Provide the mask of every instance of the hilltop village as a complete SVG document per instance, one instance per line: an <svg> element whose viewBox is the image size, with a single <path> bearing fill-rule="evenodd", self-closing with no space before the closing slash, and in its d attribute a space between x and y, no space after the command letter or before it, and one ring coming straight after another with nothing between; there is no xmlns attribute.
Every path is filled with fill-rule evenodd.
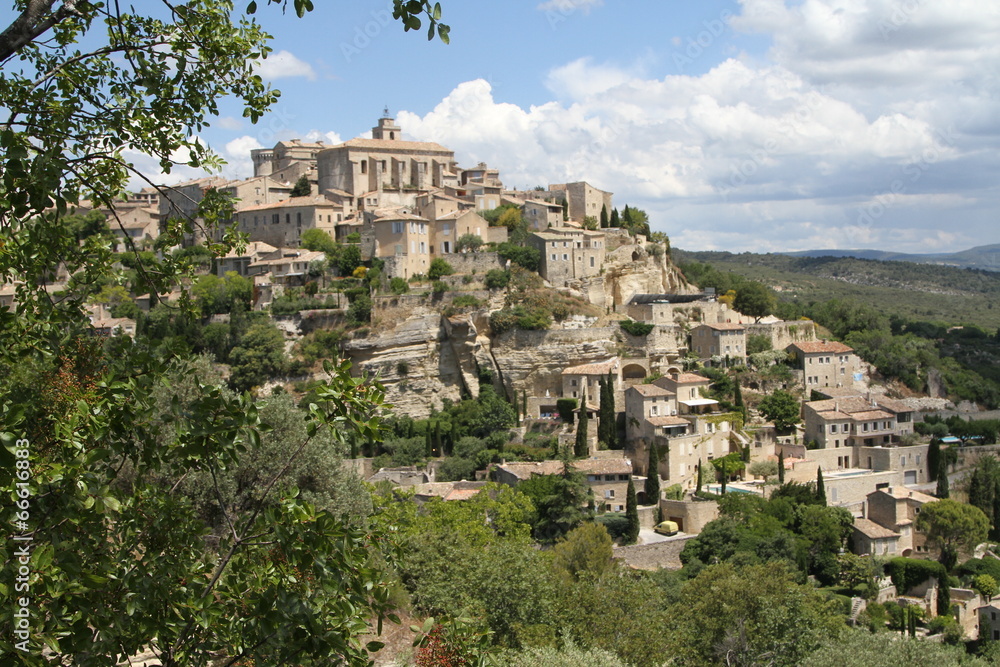
<svg viewBox="0 0 1000 667"><path fill-rule="evenodd" d="M194 351L213 354L233 388L266 396L284 392L306 402L330 361L349 360L354 375L372 378L384 387L397 446L391 450L370 442L352 443L351 468L364 479L422 502L467 500L494 483L517 488L537 477L579 473L587 489L582 501L620 543L615 556L634 569L680 568L682 550L725 511L724 498L736 494L767 499L778 488L806 489L848 516L842 548L859 556L937 559L948 545L917 521L922 507L947 495L947 478L961 476L998 447L978 435L944 433L936 412L949 402L899 391L851 348L808 319L781 321L755 293L719 294L693 286L673 263L668 236L651 231L645 212L626 205L620 212L612 194L583 181L519 190L505 188L499 171L482 164L462 169L446 146L402 139L403 129L386 113L366 138L330 145L292 140L252 151L254 176L239 182L213 177L137 192L112 213L81 203L77 213L88 224L108 226L118 252L187 259L194 268L189 288L199 310L198 334L163 307L183 300L182 292L158 294L109 286L89 301L94 331L107 337L142 334L186 339ZM928 621L940 613L954 617L965 638L1000 638L996 594L938 576L905 585L887 575L874 578L867 593L855 595L846 615L855 624L870 604L911 605ZM480 425L496 415L495 428L464 432L457 406L476 406ZM211 248L234 230L247 241L227 253L214 254ZM219 198L235 206L212 225L207 213ZM51 293L65 289L72 279L62 267L52 276ZM0 305L16 306L17 284L0 287ZM475 434L489 444L461 455L463 436ZM610 518L639 522L630 540ZM254 348L245 332L256 331L265 342Z"/></svg>

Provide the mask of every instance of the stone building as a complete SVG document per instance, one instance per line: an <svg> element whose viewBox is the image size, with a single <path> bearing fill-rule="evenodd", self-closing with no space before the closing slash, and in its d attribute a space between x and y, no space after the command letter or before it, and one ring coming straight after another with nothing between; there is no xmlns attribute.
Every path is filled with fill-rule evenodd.
<svg viewBox="0 0 1000 667"><path fill-rule="evenodd" d="M540 252L539 274L554 286L562 286L568 281L581 279L599 275L605 259L604 233L595 231L566 228L532 233L528 239L528 244Z"/></svg>
<svg viewBox="0 0 1000 667"><path fill-rule="evenodd" d="M632 479L632 464L628 459L621 457L602 457L571 461L572 470L584 474L587 485L593 494L595 505L607 511L618 512L625 512L628 482ZM495 481L516 487L520 482L538 475L555 475L562 474L564 470L563 461L544 461L540 462L505 462L492 467L490 474Z"/></svg>
<svg viewBox="0 0 1000 667"><path fill-rule="evenodd" d="M613 208L613 193L600 190L583 181L571 183L549 185L549 192L556 197L557 202L561 199L565 199L568 204L568 218L581 223L586 217L592 217L599 220L602 208L606 208L607 214L610 215Z"/></svg>
<svg viewBox="0 0 1000 667"><path fill-rule="evenodd" d="M236 214L240 230L248 234L250 239L281 247L298 247L301 243L302 233L310 229L319 229L334 237L336 233L336 225L344 219L344 211L341 205L321 196L292 197L279 202L245 207Z"/></svg>
<svg viewBox="0 0 1000 667"><path fill-rule="evenodd" d="M798 368L803 373L805 390L826 387L852 387L855 381L855 377L860 371L860 361L852 348L839 342L822 340L810 342L796 342L788 346L787 350L796 356Z"/></svg>
<svg viewBox="0 0 1000 667"><path fill-rule="evenodd" d="M725 357L737 362L743 362L746 358L746 331L744 325L733 323L703 323L691 329L690 338L690 350L696 354L701 359L710 359L714 357Z"/></svg>

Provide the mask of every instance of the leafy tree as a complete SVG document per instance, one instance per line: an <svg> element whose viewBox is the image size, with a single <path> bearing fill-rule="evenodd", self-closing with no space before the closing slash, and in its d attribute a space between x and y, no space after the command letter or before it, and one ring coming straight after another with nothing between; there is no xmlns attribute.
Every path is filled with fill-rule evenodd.
<svg viewBox="0 0 1000 667"><path fill-rule="evenodd" d="M745 281L737 290L736 298L733 305L738 312L753 317L757 323L764 317L772 313L776 304L776 300L771 290L761 283L754 281Z"/></svg>
<svg viewBox="0 0 1000 667"><path fill-rule="evenodd" d="M445 260L441 258L435 258L431 263L427 273L428 278L432 280L437 280L443 276L452 275L454 271L453 267Z"/></svg>
<svg viewBox="0 0 1000 667"><path fill-rule="evenodd" d="M843 627L843 616L816 590L796 583L796 575L783 564L775 563L740 567L725 563L708 567L684 585L678 601L669 609L670 653L678 664L706 665L713 664L743 665L748 666L762 664L797 666L826 639Z"/></svg>
<svg viewBox="0 0 1000 667"><path fill-rule="evenodd" d="M535 538L544 544L552 544L580 524L589 514L586 508L589 490L580 473L572 470L571 466L566 466L562 475L537 475L518 484L518 490L530 499L535 509L532 533Z"/></svg>
<svg viewBox="0 0 1000 667"><path fill-rule="evenodd" d="M336 261L338 271L341 276L351 276L358 268L362 266L362 261L360 248L357 244L352 244L341 247L338 251Z"/></svg>
<svg viewBox="0 0 1000 667"><path fill-rule="evenodd" d="M772 460L758 460L750 464L748 472L755 477L763 477L766 484L769 477L773 477L778 474L778 463Z"/></svg>
<svg viewBox="0 0 1000 667"><path fill-rule="evenodd" d="M498 269L491 269L486 274L484 278L484 285L490 290L506 288L510 280L510 273L504 270Z"/></svg>
<svg viewBox="0 0 1000 667"><path fill-rule="evenodd" d="M231 368L230 385L238 391L246 391L261 384L283 372L286 366L283 334L271 323L260 323L252 326L239 340L230 353L229 360Z"/></svg>
<svg viewBox="0 0 1000 667"><path fill-rule="evenodd" d="M519 245L508 241L499 245L497 249L498 255L505 260L509 260L512 264L516 264L530 271L537 272L539 268L541 255L539 250L535 248Z"/></svg>
<svg viewBox="0 0 1000 667"><path fill-rule="evenodd" d="M988 600L997 595L1000 590L996 579L988 574L981 574L974 577L972 584L972 588L978 592L986 599Z"/></svg>
<svg viewBox="0 0 1000 667"><path fill-rule="evenodd" d="M575 436L574 455L578 458L583 458L589 456L588 429L589 418L586 400L586 391L584 390L582 394L579 411L579 416Z"/></svg>
<svg viewBox="0 0 1000 667"><path fill-rule="evenodd" d="M290 197L309 197L312 193L312 187L307 175L303 174L297 181L290 192Z"/></svg>
<svg viewBox="0 0 1000 667"><path fill-rule="evenodd" d="M570 531L556 543L553 549L553 565L556 570L564 572L571 580L576 581L587 577L598 578L613 567L613 557L612 540L607 530L603 525L588 521Z"/></svg>
<svg viewBox="0 0 1000 667"><path fill-rule="evenodd" d="M626 516L628 520L628 529L625 538L625 544L635 544L638 538L640 529L640 523L638 513L638 508L634 484L630 478L627 486L626 507Z"/></svg>
<svg viewBox="0 0 1000 667"><path fill-rule="evenodd" d="M659 504L660 492L660 480L658 471L659 457L658 449L655 442L650 445L649 450L647 468L647 474L644 488L644 492L647 504Z"/></svg>
<svg viewBox="0 0 1000 667"><path fill-rule="evenodd" d="M924 504L916 522L916 529L926 534L928 540L941 550L939 561L949 570L955 566L960 550L970 551L977 545L986 540L989 528L989 519L979 508L947 499Z"/></svg>
<svg viewBox="0 0 1000 667"><path fill-rule="evenodd" d="M482 246L484 242L482 238L474 234L468 233L459 237L456 242L455 247L456 252L462 252L466 251L477 252Z"/></svg>
<svg viewBox="0 0 1000 667"><path fill-rule="evenodd" d="M874 633L859 629L850 629L825 637L821 646L801 663L805 667L919 667L932 664L943 667L985 667L986 661L968 656L963 647L950 646L924 640L895 636L891 633Z"/></svg>
<svg viewBox="0 0 1000 667"><path fill-rule="evenodd" d="M302 247L312 251L321 251L327 254L328 259L337 259L340 248L330 235L326 230L315 228L304 230L301 235L300 240Z"/></svg>
<svg viewBox="0 0 1000 667"><path fill-rule="evenodd" d="M779 431L787 431L799 422L800 405L795 396L784 390L778 390L760 400L758 407L760 411L767 419L771 420Z"/></svg>

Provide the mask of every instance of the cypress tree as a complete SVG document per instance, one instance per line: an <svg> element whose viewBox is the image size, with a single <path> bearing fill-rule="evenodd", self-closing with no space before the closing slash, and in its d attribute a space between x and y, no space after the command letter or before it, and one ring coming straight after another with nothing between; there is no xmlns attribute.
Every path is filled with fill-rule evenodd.
<svg viewBox="0 0 1000 667"><path fill-rule="evenodd" d="M289 195L291 197L299 197L310 196L312 192L311 184L307 176L304 173L297 181L293 187Z"/></svg>
<svg viewBox="0 0 1000 667"><path fill-rule="evenodd" d="M568 210L568 202L564 197L561 201L561 203L563 214L563 221L569 221Z"/></svg>
<svg viewBox="0 0 1000 667"><path fill-rule="evenodd" d="M702 464L700 459L699 461L697 470L696 485L696 493L700 493L702 489Z"/></svg>
<svg viewBox="0 0 1000 667"><path fill-rule="evenodd" d="M723 457L722 462L722 466L720 470L721 474L721 484L720 495L724 495L726 491L727 474L726 465L725 459Z"/></svg>
<svg viewBox="0 0 1000 667"><path fill-rule="evenodd" d="M936 602L937 604L937 614L940 615L950 614L951 610L950 593L949 586L943 582L939 582Z"/></svg>
<svg viewBox="0 0 1000 667"><path fill-rule="evenodd" d="M528 404L527 397L526 389L522 389L522 414L526 419L528 410L527 405Z"/></svg>
<svg viewBox="0 0 1000 667"><path fill-rule="evenodd" d="M659 459L658 450L655 443L650 445L647 469L647 475L644 487L644 490L647 504L659 505L660 491L660 481L658 473L658 465Z"/></svg>
<svg viewBox="0 0 1000 667"><path fill-rule="evenodd" d="M785 479L784 456L783 450L779 452L778 463L778 478L779 484L783 484Z"/></svg>
<svg viewBox="0 0 1000 667"><path fill-rule="evenodd" d="M606 414L607 394L605 380L603 376L598 379L599 399L599 405L598 416L599 420L597 432L599 448L608 448L608 438L607 434L608 420Z"/></svg>
<svg viewBox="0 0 1000 667"><path fill-rule="evenodd" d="M615 228L620 227L620 219L619 214L617 208L613 208L611 213L609 222L609 226ZM998 334L1000 334L1000 330L998 330Z"/></svg>
<svg viewBox="0 0 1000 667"><path fill-rule="evenodd" d="M582 393L580 412L577 427L574 451L574 455L579 458L587 457L589 453L589 449L587 441L588 433L588 425L589 419L586 406L586 394L585 389Z"/></svg>
<svg viewBox="0 0 1000 667"><path fill-rule="evenodd" d="M947 464L943 458L938 461L939 470L938 468L937 479L936 496L941 499L949 498L950 494L949 483L947 469Z"/></svg>
<svg viewBox="0 0 1000 667"><path fill-rule="evenodd" d="M605 384L608 396L607 403L608 431L607 429L608 439L608 445L609 449L620 449L622 443L618 443L617 424L617 415L615 403L614 388L614 377L610 369Z"/></svg>
<svg viewBox="0 0 1000 667"><path fill-rule="evenodd" d="M630 479L628 483L626 505L626 517L628 521L628 527L625 536L625 544L635 544L638 538L640 528L637 503L634 482Z"/></svg>
<svg viewBox="0 0 1000 667"><path fill-rule="evenodd" d="M607 228L609 225L609 217L607 208L606 204L602 205L602 209L600 215L600 228Z"/></svg>
<svg viewBox="0 0 1000 667"><path fill-rule="evenodd" d="M425 433L425 454L427 458L433 457L432 429L429 421Z"/></svg>
<svg viewBox="0 0 1000 667"><path fill-rule="evenodd" d="M744 426L747 419L747 410L745 406L738 374L735 379L734 402L738 412L743 416Z"/></svg>
<svg viewBox="0 0 1000 667"><path fill-rule="evenodd" d="M816 497L825 506L827 503L825 488L821 467L817 467Z"/></svg>
<svg viewBox="0 0 1000 667"><path fill-rule="evenodd" d="M440 426L440 422L435 422L433 441L434 450L437 456L441 456L443 452Z"/></svg>
<svg viewBox="0 0 1000 667"><path fill-rule="evenodd" d="M939 473L941 454L940 443L937 437L933 437L929 446L927 455L928 473L928 477L930 481L936 481Z"/></svg>

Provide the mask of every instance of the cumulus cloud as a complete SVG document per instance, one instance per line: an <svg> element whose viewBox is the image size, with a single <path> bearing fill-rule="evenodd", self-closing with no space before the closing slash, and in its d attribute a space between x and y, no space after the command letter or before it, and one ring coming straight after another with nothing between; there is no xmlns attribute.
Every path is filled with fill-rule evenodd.
<svg viewBox="0 0 1000 667"><path fill-rule="evenodd" d="M303 77L313 82L316 78L316 73L310 64L301 60L287 50L281 50L271 54L265 59L259 62L257 72L263 79L274 80L285 78Z"/></svg>
<svg viewBox="0 0 1000 667"><path fill-rule="evenodd" d="M520 187L582 179L615 193L616 204L635 204L650 211L656 227L670 234L680 247L760 250L878 246L925 252L944 240L934 229L943 214L958 204L972 207L988 186L957 182L955 175L973 167L969 160L994 162L963 144L962 135L938 126L932 114L909 113L890 105L866 105L836 96L801 72L781 64L754 66L731 58L700 76L668 76L658 79L584 59L551 70L546 83L559 100L526 108L495 100L491 84L483 79L461 83L425 116L402 111L398 117L405 132L419 140L432 140L453 148L462 164L486 161L499 168L506 184ZM982 241L970 230L946 238L957 247Z"/></svg>

